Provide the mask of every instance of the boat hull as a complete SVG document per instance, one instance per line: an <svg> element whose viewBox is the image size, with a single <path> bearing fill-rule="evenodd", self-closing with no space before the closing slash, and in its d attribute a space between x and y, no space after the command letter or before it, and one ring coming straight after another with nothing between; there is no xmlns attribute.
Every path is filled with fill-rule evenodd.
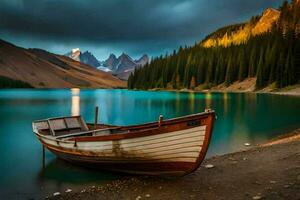
<svg viewBox="0 0 300 200"><path fill-rule="evenodd" d="M131 133L119 135L104 136L96 137L84 137L66 141L58 141L47 138L37 134L37 136L44 146L60 158L70 162L89 167L101 169L105 169L136 174L181 176L192 172L198 168L204 158L209 145L214 117L214 113L195 116L183 120L166 122L162 127L149 131L149 127L144 131L135 134Z"/></svg>
<svg viewBox="0 0 300 200"><path fill-rule="evenodd" d="M80 156L73 157L68 154L61 153L52 149L48 149L53 153L57 155L60 159L64 160L73 164L98 170L106 170L120 172L125 173L142 175L177 176L182 176L195 167L195 163L191 162L137 162L133 160L128 160L124 161L118 160L99 160L93 159L95 160L86 159L86 157Z"/></svg>

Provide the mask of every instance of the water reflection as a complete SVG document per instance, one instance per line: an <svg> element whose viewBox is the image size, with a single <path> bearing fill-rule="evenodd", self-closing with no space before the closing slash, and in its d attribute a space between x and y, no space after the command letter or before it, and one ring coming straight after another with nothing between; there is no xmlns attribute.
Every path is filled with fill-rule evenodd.
<svg viewBox="0 0 300 200"><path fill-rule="evenodd" d="M226 91L223 95L224 109L223 107L224 111L223 110L225 116L226 114L227 116L228 110L228 94Z"/></svg>
<svg viewBox="0 0 300 200"><path fill-rule="evenodd" d="M206 92L205 99L206 108L211 108L212 104L212 95L209 91L207 94Z"/></svg>
<svg viewBox="0 0 300 200"><path fill-rule="evenodd" d="M195 93L194 92L190 92L189 94L190 106L190 111L192 114L195 110Z"/></svg>
<svg viewBox="0 0 300 200"><path fill-rule="evenodd" d="M71 115L74 116L79 116L80 114L80 89L78 88L72 88L71 90L72 96L71 111Z"/></svg>

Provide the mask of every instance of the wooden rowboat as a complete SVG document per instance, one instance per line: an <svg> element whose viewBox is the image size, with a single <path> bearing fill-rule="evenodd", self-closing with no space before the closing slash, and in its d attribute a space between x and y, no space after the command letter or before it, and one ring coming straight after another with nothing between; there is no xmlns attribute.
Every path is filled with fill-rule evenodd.
<svg viewBox="0 0 300 200"><path fill-rule="evenodd" d="M214 111L210 110L206 110L205 112L172 119L163 120L161 116L159 121L140 125L130 126L117 126L101 124L86 124L82 117L78 116L54 118L43 120L33 121L33 131L44 147L52 152L62 159L75 163L86 166L129 173L153 175L184 175L193 172L199 167L205 156L208 149L215 117Z"/></svg>

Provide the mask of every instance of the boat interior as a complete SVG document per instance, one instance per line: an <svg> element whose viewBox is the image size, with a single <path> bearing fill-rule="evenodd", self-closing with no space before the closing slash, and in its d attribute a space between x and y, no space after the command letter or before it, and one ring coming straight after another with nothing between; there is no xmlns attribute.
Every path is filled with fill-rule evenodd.
<svg viewBox="0 0 300 200"><path fill-rule="evenodd" d="M114 126L101 124L97 124L96 127L94 125L86 124L82 117L80 116L69 116L71 117L52 118L50 119L37 121L33 122L33 129L37 132L43 135L48 136L52 136L58 139L60 139L79 136L96 136L113 134L117 133L124 132L124 130L119 130L123 127L118 126Z"/></svg>
<svg viewBox="0 0 300 200"><path fill-rule="evenodd" d="M87 124L81 116L69 116L71 117L50 118L50 119L35 121L33 123L33 128L34 132L47 136L52 137L56 139L67 140L71 139L75 137L98 136L108 135L115 134L125 134L131 132L136 132L148 130L158 129L157 122L136 126L117 126L101 124Z"/></svg>

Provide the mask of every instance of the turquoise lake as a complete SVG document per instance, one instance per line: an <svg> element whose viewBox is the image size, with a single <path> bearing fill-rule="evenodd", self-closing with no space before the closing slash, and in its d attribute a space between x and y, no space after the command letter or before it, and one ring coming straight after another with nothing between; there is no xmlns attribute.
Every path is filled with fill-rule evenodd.
<svg viewBox="0 0 300 200"><path fill-rule="evenodd" d="M42 169L42 147L32 132L31 121L52 117L81 114L87 122L92 122L94 117L94 109L96 105L100 107L99 120L103 123L126 125L136 124L158 120L160 113L166 119L204 111L205 107L215 109L217 116L207 157L248 149L243 143L258 144L284 133L300 127L300 98L298 97L263 94L213 93L195 93L140 91L116 90L81 90L77 89L67 90L19 90L0 90L0 199L17 199L38 198L58 191L62 192L69 188L77 190L83 185L94 185L119 178L125 175L102 171L95 171L71 165L58 159L50 152L46 152L46 168Z"/></svg>

